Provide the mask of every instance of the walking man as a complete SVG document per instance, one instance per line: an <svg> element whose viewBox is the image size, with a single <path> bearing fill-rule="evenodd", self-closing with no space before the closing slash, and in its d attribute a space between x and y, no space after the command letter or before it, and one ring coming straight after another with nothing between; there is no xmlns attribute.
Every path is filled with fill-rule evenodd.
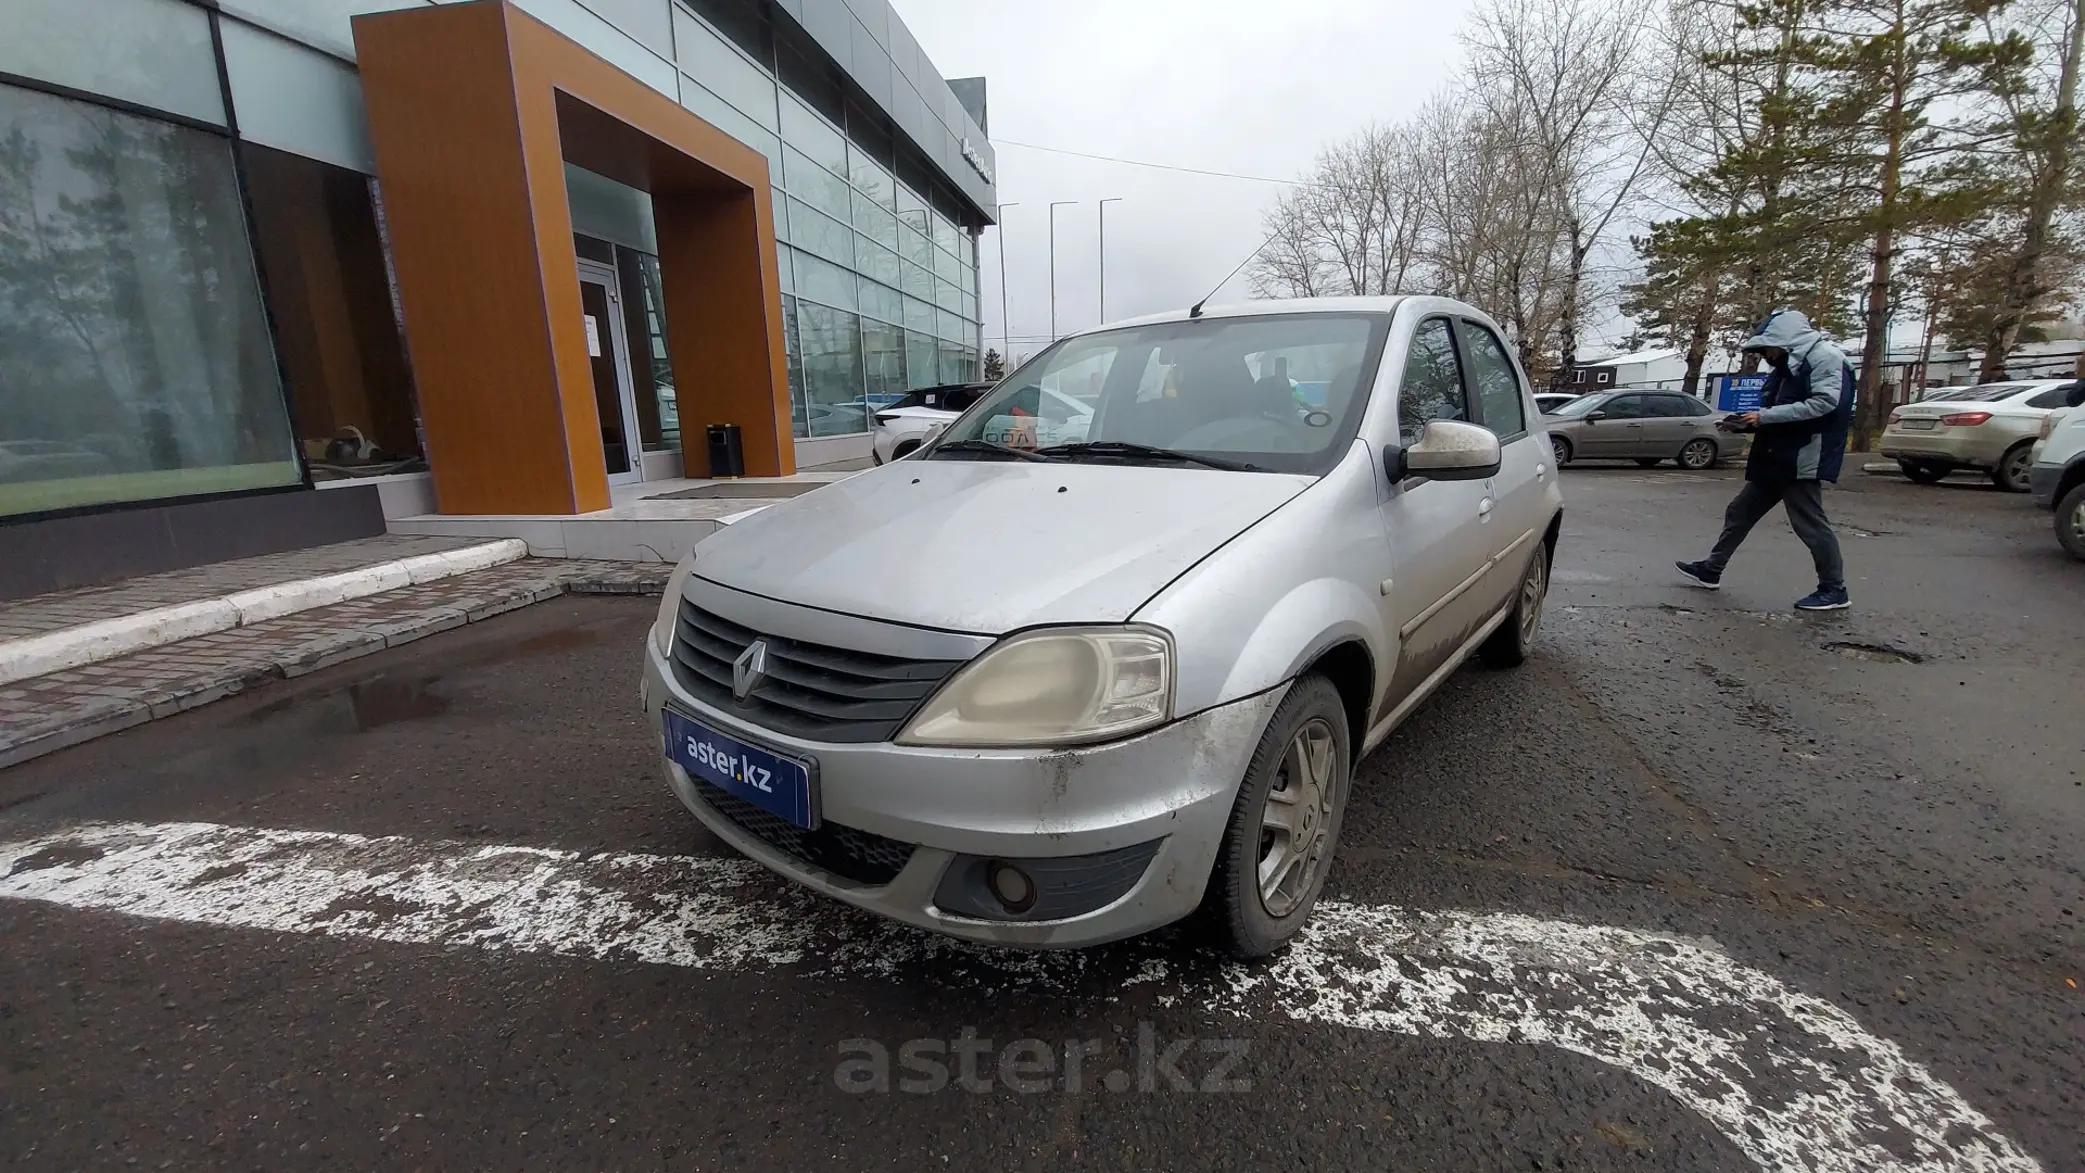
<svg viewBox="0 0 2085 1173"><path fill-rule="evenodd" d="M1810 549L1817 575L1817 590L1794 603L1802 611L1840 610L1850 606L1839 543L1822 507L1822 483L1836 481L1842 465L1855 399L1855 379L1843 352L1822 337L1799 311L1781 310L1767 315L1741 349L1761 354L1770 367L1759 410L1735 417L1729 423L1756 433L1746 468L1746 483L1726 509L1724 527L1709 557L1701 562L1678 562L1678 571L1695 586L1718 590L1724 567L1756 523L1777 504L1783 505L1795 534Z"/></svg>

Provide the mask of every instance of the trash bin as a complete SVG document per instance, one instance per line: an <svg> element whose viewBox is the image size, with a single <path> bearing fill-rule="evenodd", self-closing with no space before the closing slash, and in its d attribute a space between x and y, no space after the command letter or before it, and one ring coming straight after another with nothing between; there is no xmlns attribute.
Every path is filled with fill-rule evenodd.
<svg viewBox="0 0 2085 1173"><path fill-rule="evenodd" d="M709 471L709 477L719 479L736 479L744 476L744 462L741 429L738 425L712 424L706 428Z"/></svg>

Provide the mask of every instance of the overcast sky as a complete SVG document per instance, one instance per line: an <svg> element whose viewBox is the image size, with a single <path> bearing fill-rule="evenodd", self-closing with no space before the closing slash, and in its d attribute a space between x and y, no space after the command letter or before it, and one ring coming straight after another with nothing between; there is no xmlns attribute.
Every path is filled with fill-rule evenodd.
<svg viewBox="0 0 2085 1173"><path fill-rule="evenodd" d="M1110 320L1190 305L1260 243L1262 215L1282 189L1275 184L1174 173L1050 154L1013 145L1017 142L1203 169L1282 178L1300 177L1321 146L1373 121L1392 121L1407 115L1448 80L1461 55L1457 38L1468 0L1388 5L1378 0L1285 0L1278 4L1221 0L892 0L895 8L945 77L986 76L991 137L997 146L999 198L1008 203L1003 224L1013 352L1033 351L1051 333L1048 203L1059 199L1081 201L1056 210L1057 327L1060 333L1099 321L1096 200L1122 197L1107 208L1107 316ZM1000 231L988 230L980 241L985 344L1000 346ZM1250 290L1240 275L1215 300L1244 300Z"/></svg>

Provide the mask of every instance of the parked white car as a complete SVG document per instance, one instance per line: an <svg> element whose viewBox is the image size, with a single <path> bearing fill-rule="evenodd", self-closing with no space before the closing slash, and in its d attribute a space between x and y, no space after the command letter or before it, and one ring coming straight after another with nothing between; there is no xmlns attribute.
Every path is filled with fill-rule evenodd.
<svg viewBox="0 0 2085 1173"><path fill-rule="evenodd" d="M944 429L993 385L974 384L951 388L937 388L913 393L904 400L877 413L873 452L877 465L903 458ZM1047 387L1032 386L1015 405L1016 428L1000 439L1018 448L1083 441L1092 412L1090 404ZM925 397L920 403L911 402L916 395Z"/></svg>
<svg viewBox="0 0 2085 1173"><path fill-rule="evenodd" d="M1934 484L1955 471L1974 470L1986 473L1997 487L2013 492L2028 492L2033 445L2044 417L2063 405L2070 379L1996 383L1940 390L1920 400L1892 409L1878 448L1883 456L1896 460L1907 477L1918 484Z"/></svg>
<svg viewBox="0 0 2085 1173"><path fill-rule="evenodd" d="M2085 379L2065 384L2067 406L2051 412L2045 419L2034 447L2030 476L2031 490L2037 505L2054 510L2056 535L2061 546L2074 557L2085 561Z"/></svg>
<svg viewBox="0 0 2085 1173"><path fill-rule="evenodd" d="M911 457L773 505L707 537L674 570L644 652L642 700L674 792L702 823L746 855L810 889L905 923L997 946L1070 947L1134 936L1200 911L1241 956L1278 950L1307 920L1335 854L1354 767L1470 656L1504 668L1526 658L1539 628L1562 505L1547 439L1522 373L1495 323L1459 301L1413 297L1255 303L1139 320L1062 339L1016 371ZM1079 398L1079 440L1050 440L1037 423L1064 371L1105 373ZM1325 384L1323 403L1298 403L1290 372Z"/></svg>
<svg viewBox="0 0 2085 1173"><path fill-rule="evenodd" d="M872 459L879 465L904 457L936 434L993 385L988 382L939 386L913 390L892 404L875 410L872 431Z"/></svg>

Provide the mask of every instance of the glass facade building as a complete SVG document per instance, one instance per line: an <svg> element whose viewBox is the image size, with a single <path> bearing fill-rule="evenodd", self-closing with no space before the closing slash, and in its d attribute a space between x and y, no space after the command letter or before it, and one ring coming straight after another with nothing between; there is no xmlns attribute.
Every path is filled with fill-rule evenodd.
<svg viewBox="0 0 2085 1173"><path fill-rule="evenodd" d="M0 49L0 523L422 473L441 454L428 452L378 173L355 59L354 16L423 6L420 0L12 0ZM980 349L976 238L995 204L984 115L941 78L884 0L514 0L512 5L767 158L793 435L807 442L867 433L872 409L911 388L976 378ZM668 353L657 237L648 195L567 163L566 176L578 260L609 272L636 390L631 450L676 450L699 357Z"/></svg>

